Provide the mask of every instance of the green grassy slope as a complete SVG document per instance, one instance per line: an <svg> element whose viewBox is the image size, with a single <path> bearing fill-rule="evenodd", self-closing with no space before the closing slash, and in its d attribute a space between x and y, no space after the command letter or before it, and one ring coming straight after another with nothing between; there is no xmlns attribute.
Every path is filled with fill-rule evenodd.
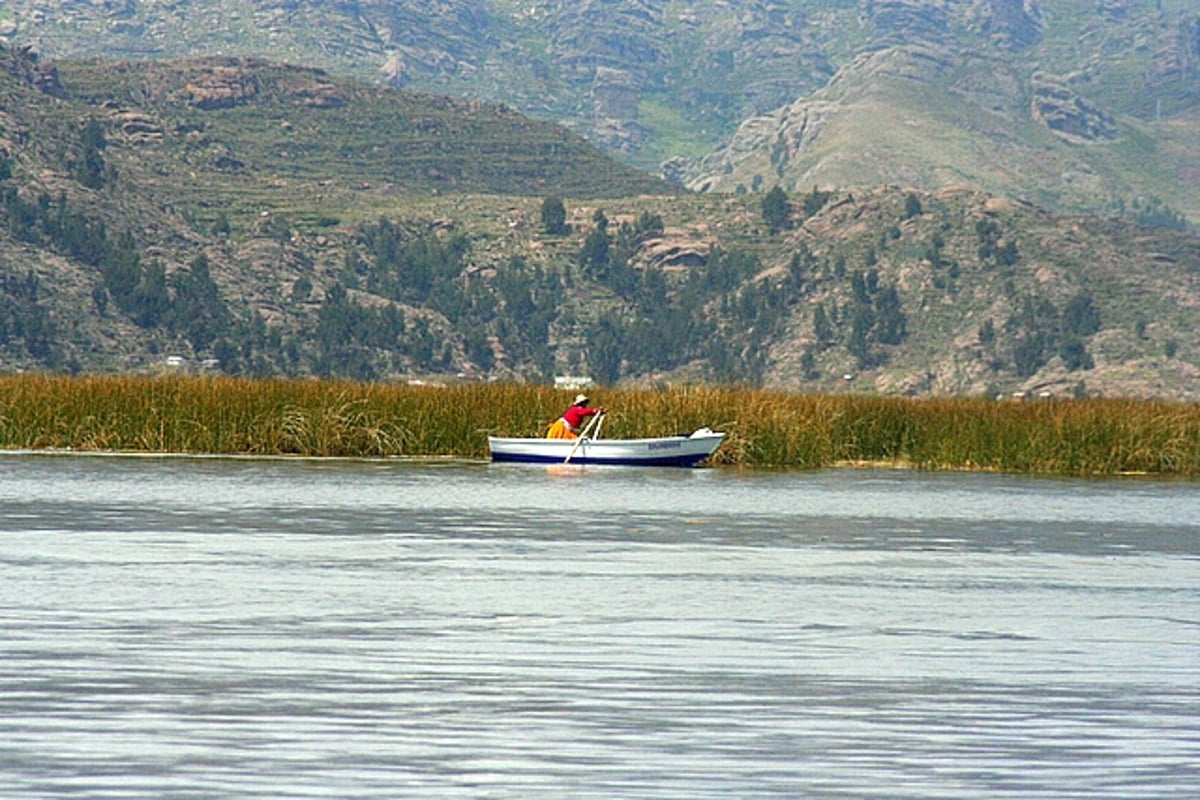
<svg viewBox="0 0 1200 800"><path fill-rule="evenodd" d="M612 160L577 136L499 106L371 86L334 77L319 70L275 65L257 60L218 60L129 64L116 71L106 62L65 62L58 71L68 95L92 108L100 119L117 119L120 111L145 111L164 131L162 140L143 147L146 163L179 161L203 168L226 164L225 172L242 172L251 185L257 175L298 182L332 178L345 185L382 183L402 192L444 191L470 193L555 194L563 196L610 196L665 191L659 180ZM193 86L236 81L248 74L252 92L225 107L199 108Z"/></svg>

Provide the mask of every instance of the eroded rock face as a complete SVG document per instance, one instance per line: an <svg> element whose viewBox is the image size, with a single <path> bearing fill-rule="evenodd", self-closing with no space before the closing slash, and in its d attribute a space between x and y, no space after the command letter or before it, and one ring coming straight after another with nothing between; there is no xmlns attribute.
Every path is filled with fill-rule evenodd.
<svg viewBox="0 0 1200 800"><path fill-rule="evenodd" d="M7 48L0 49L0 69L33 86L45 94L61 98L67 95L60 81L57 69L53 63L41 62L37 53L29 45L13 49Z"/></svg>
<svg viewBox="0 0 1200 800"><path fill-rule="evenodd" d="M1119 130L1112 115L1092 105L1073 91L1062 79L1043 73L1035 73L1032 79L1033 99L1031 103L1031 113L1033 117L1058 135L1081 141L1111 141L1119 137Z"/></svg>
<svg viewBox="0 0 1200 800"><path fill-rule="evenodd" d="M374 40L382 44L387 54L379 70L390 85L404 87L430 80L441 82L450 77L475 70L485 61L485 54L494 43L489 34L491 18L487 3L482 0L406 0L406 2L367 2L356 5L355 17L367 25Z"/></svg>
<svg viewBox="0 0 1200 800"><path fill-rule="evenodd" d="M594 110L592 123L596 138L607 148L620 152L628 152L638 149L648 134L643 127L637 124L640 92L637 82L629 72L599 66L596 71L591 94Z"/></svg>
<svg viewBox="0 0 1200 800"><path fill-rule="evenodd" d="M114 115L122 133L129 141L135 144L143 144L157 142L163 140L165 135L161 124L150 115L134 110L121 110Z"/></svg>
<svg viewBox="0 0 1200 800"><path fill-rule="evenodd" d="M863 14L868 19L873 38L879 46L890 46L920 42L944 43L949 35L950 15L946 3L927 0L862 0L860 6Z"/></svg>
<svg viewBox="0 0 1200 800"><path fill-rule="evenodd" d="M689 268L702 266L708 262L714 244L712 240L694 232L681 229L667 228L660 235L648 238L641 244L635 256L634 267L641 269L656 268L668 272L685 270Z"/></svg>
<svg viewBox="0 0 1200 800"><path fill-rule="evenodd" d="M748 120L741 125L728 147L680 170L687 188L699 191L709 191L714 189L718 176L733 173L742 162L752 158L759 153L769 152L772 166L779 170L804 149L814 143L841 107L837 102L815 100L798 102L772 113Z"/></svg>
<svg viewBox="0 0 1200 800"><path fill-rule="evenodd" d="M594 75L598 67L626 70L641 84L647 82L656 71L666 64L669 58L661 32L662 9L655 3L639 0L623 3L613 3L602 0L580 0L562 6L547 25L554 33L548 53L552 58L584 80Z"/></svg>
<svg viewBox="0 0 1200 800"><path fill-rule="evenodd" d="M1174 107L1185 107L1200 102L1200 17L1183 21L1175 27L1156 51L1147 76L1147 88L1153 91L1156 99L1162 99Z"/></svg>
<svg viewBox="0 0 1200 800"><path fill-rule="evenodd" d="M426 47L420 48L400 45L391 50L384 62L378 70L388 84L395 87L406 87L423 78L443 77L455 74L462 64L454 56L444 50L434 47Z"/></svg>
<svg viewBox="0 0 1200 800"><path fill-rule="evenodd" d="M296 88L293 94L300 105L313 108L335 108L343 106L345 101L336 86L330 83L311 81Z"/></svg>
<svg viewBox="0 0 1200 800"><path fill-rule="evenodd" d="M1040 9L1034 0L977 0L975 11L980 22L980 29L1003 47L1010 50L1019 50L1036 44L1042 39L1043 23Z"/></svg>
<svg viewBox="0 0 1200 800"><path fill-rule="evenodd" d="M944 46L952 43L956 35L964 27L984 34L1001 47L1010 50L1022 49L1037 43L1042 38L1043 24L1041 11L1036 0L862 0L860 7L869 24L875 44L881 47L918 44Z"/></svg>
<svg viewBox="0 0 1200 800"><path fill-rule="evenodd" d="M188 82L186 87L192 105L202 109L230 108L250 101L258 94L258 83L253 74L234 66L214 66L193 76Z"/></svg>
<svg viewBox="0 0 1200 800"><path fill-rule="evenodd" d="M34 73L33 84L37 89L45 94L61 98L66 98L66 92L60 81L56 67L52 64L39 64Z"/></svg>

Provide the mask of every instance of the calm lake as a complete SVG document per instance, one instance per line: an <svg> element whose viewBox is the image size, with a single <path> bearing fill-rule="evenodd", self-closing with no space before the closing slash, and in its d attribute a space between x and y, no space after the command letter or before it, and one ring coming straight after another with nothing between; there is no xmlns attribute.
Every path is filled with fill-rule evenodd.
<svg viewBox="0 0 1200 800"><path fill-rule="evenodd" d="M0 793L6 797L207 798L1187 798L1200 797L1200 484L1131 479L1090 481L878 470L788 472L503 466L474 462L330 461L78 456L0 453Z"/></svg>

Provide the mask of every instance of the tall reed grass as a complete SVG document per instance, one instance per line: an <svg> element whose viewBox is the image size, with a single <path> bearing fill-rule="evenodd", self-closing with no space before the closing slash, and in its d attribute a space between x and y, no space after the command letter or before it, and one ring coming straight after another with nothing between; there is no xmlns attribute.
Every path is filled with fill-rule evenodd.
<svg viewBox="0 0 1200 800"><path fill-rule="evenodd" d="M896 464L925 469L974 469L1066 475L1156 474L1200 478L1200 405L1124 400L1058 400L1021 403L959 398L922 400L862 395L810 395L731 387L691 387L666 390L597 389L592 401L610 409L601 434L607 438L668 435L707 426L729 433L713 461L719 464L816 468L855 462ZM318 456L436 456L485 457L487 434L539 437L569 402L570 394L552 388L511 384L476 384L442 387L304 380L257 380L233 378L20 375L0 377L0 448Z"/></svg>

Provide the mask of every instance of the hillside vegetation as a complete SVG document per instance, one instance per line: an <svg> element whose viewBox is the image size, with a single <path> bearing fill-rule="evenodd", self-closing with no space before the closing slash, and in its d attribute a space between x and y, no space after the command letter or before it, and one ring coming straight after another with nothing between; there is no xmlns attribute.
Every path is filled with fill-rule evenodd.
<svg viewBox="0 0 1200 800"><path fill-rule="evenodd" d="M507 105L527 115L563 124L627 162L707 191L765 191L777 182L793 192L897 183L927 191L963 184L1060 211L1144 215L1135 205L1153 204L1200 224L1200 136L1200 10L1194 0L738 0L732 2L624 0L357 0L134 2L130 0L9 0L0 11L0 40L35 48L45 58L174 59L199 55L257 57L312 66L374 82Z"/></svg>
<svg viewBox="0 0 1200 800"><path fill-rule="evenodd" d="M1200 335L1193 321L1200 298L1200 238L1183 231L1139 226L1116 217L1069 216L970 189L926 191L907 186L718 195L683 193L611 160L574 135L498 107L379 89L314 70L240 59L144 64L41 61L29 53L4 49L0 62L0 367L68 372L192 370L254 375L333 376L372 380L548 379L557 374L585 374L607 384L733 382L794 389L992 396L1017 391L1197 399Z"/></svg>

